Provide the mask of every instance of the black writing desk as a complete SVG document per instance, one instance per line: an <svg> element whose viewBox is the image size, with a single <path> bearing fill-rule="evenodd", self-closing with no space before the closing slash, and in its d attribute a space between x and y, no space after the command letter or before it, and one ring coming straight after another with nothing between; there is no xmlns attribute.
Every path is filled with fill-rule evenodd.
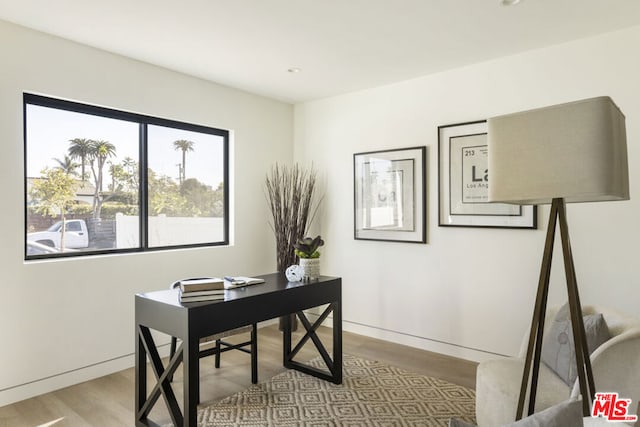
<svg viewBox="0 0 640 427"><path fill-rule="evenodd" d="M342 340L341 279L322 276L319 281L289 283L281 273L261 276L265 283L227 291L223 301L181 304L177 289L138 294L135 298L136 345L135 394L136 426L158 426L147 416L162 395L175 426L195 426L197 422L197 408L199 397L199 342L201 338L239 327L290 314L296 313L306 333L292 349L290 316L286 316L283 334L283 363L285 367L298 370L337 384L342 383ZM179 338L182 342L173 358L164 367L151 333L151 329ZM326 363L327 371L317 369L294 360L297 353L310 338ZM333 312L333 344L331 357L317 335L315 330ZM169 380L181 362L183 366L183 415ZM329 305L312 325L302 311L325 304ZM151 392L147 394L147 356L158 382Z"/></svg>

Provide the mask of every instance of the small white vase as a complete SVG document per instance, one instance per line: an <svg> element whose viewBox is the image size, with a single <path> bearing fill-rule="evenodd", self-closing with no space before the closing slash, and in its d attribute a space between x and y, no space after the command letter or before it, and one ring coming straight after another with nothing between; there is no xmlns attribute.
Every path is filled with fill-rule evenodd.
<svg viewBox="0 0 640 427"><path fill-rule="evenodd" d="M318 280L320 276L320 258L300 258L299 263L303 271L303 281L311 281Z"/></svg>

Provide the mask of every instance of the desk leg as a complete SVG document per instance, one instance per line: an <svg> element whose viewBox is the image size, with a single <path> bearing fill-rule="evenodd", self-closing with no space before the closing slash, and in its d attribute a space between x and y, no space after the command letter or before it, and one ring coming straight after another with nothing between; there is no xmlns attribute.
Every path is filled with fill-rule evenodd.
<svg viewBox="0 0 640 427"><path fill-rule="evenodd" d="M174 426L183 427L183 418L177 400L170 383L169 379L181 362L183 354L182 345L179 350L169 362L165 369L149 328L142 325L137 325L138 344L136 346L136 426L158 426L147 418L151 410L161 395L164 399ZM145 355L148 355L151 367L157 380L156 384L148 396L146 384L147 376L146 372L147 368Z"/></svg>
<svg viewBox="0 0 640 427"><path fill-rule="evenodd" d="M135 379L135 404L136 422L139 422L139 415L141 414L141 410L147 399L147 373L146 366L147 356L144 344L143 345L142 337L138 332L140 325L136 325L136 346Z"/></svg>
<svg viewBox="0 0 640 427"><path fill-rule="evenodd" d="M341 384L343 377L343 363L342 356L343 358L342 337L342 318L341 301L334 302L333 317L333 352L334 372L334 376L333 380L335 384Z"/></svg>
<svg viewBox="0 0 640 427"><path fill-rule="evenodd" d="M292 342L291 319L291 315L287 315L282 317L283 321L283 366L287 368L291 368L290 362L291 348Z"/></svg>
<svg viewBox="0 0 640 427"><path fill-rule="evenodd" d="M197 426L197 406L199 402L199 341L195 339L189 338L188 343L184 343L183 352L183 370L184 380L183 384L184 402L183 410L184 412L184 427Z"/></svg>

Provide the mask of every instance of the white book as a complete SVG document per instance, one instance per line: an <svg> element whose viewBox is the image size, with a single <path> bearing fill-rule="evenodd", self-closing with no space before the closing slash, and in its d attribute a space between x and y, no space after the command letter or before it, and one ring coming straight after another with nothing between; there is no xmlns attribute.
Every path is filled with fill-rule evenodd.
<svg viewBox="0 0 640 427"><path fill-rule="evenodd" d="M225 289L232 289L236 288L263 283L266 281L264 279L251 277L241 276L225 276L224 281L224 285Z"/></svg>
<svg viewBox="0 0 640 427"><path fill-rule="evenodd" d="M225 293L225 289L214 289L214 290L192 291L184 292L180 291L181 297L207 296L210 295L223 295L223 297Z"/></svg>
<svg viewBox="0 0 640 427"><path fill-rule="evenodd" d="M210 278L203 278L180 280L180 288L183 293L195 291L200 291L220 289L224 289L224 282L221 278L212 277Z"/></svg>
<svg viewBox="0 0 640 427"><path fill-rule="evenodd" d="M191 302L214 301L220 301L225 299L224 293L220 295L211 295L189 296L184 296L184 295L180 297L180 302L185 303Z"/></svg>

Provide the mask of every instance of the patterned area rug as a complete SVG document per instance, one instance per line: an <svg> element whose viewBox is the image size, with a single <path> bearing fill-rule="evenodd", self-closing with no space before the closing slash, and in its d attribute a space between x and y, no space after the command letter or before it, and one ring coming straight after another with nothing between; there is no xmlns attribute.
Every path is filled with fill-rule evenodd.
<svg viewBox="0 0 640 427"><path fill-rule="evenodd" d="M313 427L346 426L350 427L359 426L447 426L450 418L454 417L474 423L475 394L472 390L437 379L416 374L377 362L344 355L343 385L336 385L290 369L272 378L267 382L259 384L199 410L198 417L198 426L306 426ZM324 366L320 358L311 361L309 365Z"/></svg>

